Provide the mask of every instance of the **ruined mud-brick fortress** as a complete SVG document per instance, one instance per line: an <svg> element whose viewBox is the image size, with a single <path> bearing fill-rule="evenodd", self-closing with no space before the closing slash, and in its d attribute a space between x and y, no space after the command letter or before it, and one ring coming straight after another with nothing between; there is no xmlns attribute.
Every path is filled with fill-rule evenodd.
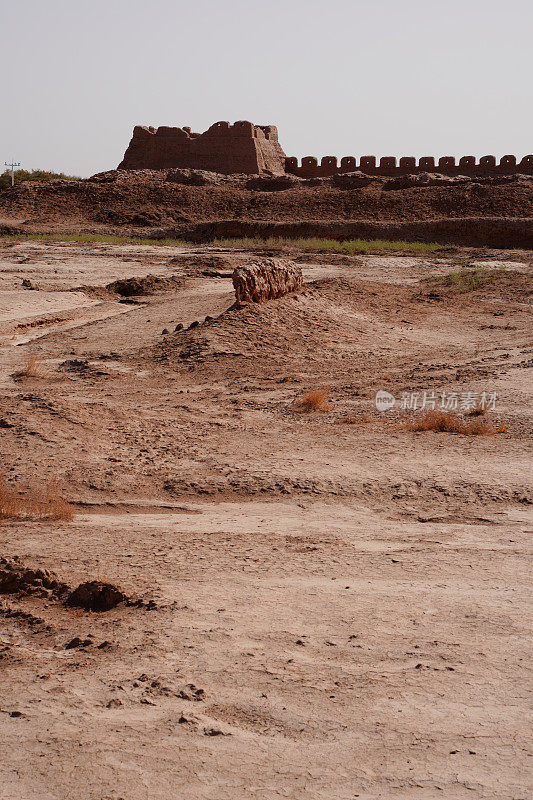
<svg viewBox="0 0 533 800"><path fill-rule="evenodd" d="M228 174L281 174L290 173L304 178L325 177L358 170L369 175L390 176L436 171L448 175L485 176L520 173L533 175L533 155L527 155L519 161L514 155L503 156L498 163L493 155L482 156L477 163L475 156L463 156L458 161L452 156L415 158L407 156L399 158L389 156L380 158L378 162L375 156L361 156L358 161L354 156L344 156L338 164L336 156L323 156L320 161L312 156L303 157L300 163L296 157L286 157L278 141L278 135L276 126L259 126L247 121L238 121L232 125L226 121L214 123L205 133L193 133L189 127L152 127L136 126L119 170L186 168Z"/></svg>

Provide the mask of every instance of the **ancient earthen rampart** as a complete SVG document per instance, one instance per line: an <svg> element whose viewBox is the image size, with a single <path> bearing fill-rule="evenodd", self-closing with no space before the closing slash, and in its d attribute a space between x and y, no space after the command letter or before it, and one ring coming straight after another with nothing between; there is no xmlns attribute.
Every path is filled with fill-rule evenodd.
<svg viewBox="0 0 533 800"><path fill-rule="evenodd" d="M278 298L301 288L303 283L302 268L288 259L274 258L264 258L249 261L244 265L236 267L232 276L237 302L264 302L268 300Z"/></svg>
<svg viewBox="0 0 533 800"><path fill-rule="evenodd" d="M135 126L131 140L119 169L150 169L187 168L229 174L261 174L266 173L283 174L285 169L285 156L278 142L277 128L273 126L257 126L247 121L238 121L231 125L227 120L216 123L203 133L193 133L189 127L151 127Z"/></svg>
<svg viewBox="0 0 533 800"><path fill-rule="evenodd" d="M494 156L488 155L480 158L478 163L474 156L463 156L458 161L452 156L445 156L438 159L428 156L417 159L413 157L402 157L398 160L394 157L383 157L378 161L375 156L363 156L358 160L353 156L342 157L339 164L335 156L324 156L319 163L317 158L309 156L302 158L299 165L296 157L285 158L285 171L304 178L323 177L358 171L371 175L392 177L402 175L426 172L436 172L448 175L485 176L521 173L533 175L533 155L526 155L519 162L514 155L504 155L498 163Z"/></svg>
<svg viewBox="0 0 533 800"><path fill-rule="evenodd" d="M193 133L189 127L155 127L135 126L131 140L119 168L128 170L185 168L228 174L292 174L304 178L325 177L357 171L370 175L391 177L426 172L437 172L447 175L486 176L522 173L533 175L533 155L526 155L519 162L514 155L504 155L498 163L493 155L482 156L477 162L475 156L462 156L458 161L452 156L435 157L427 156L419 158L385 156L377 160L375 156L363 156L357 160L354 156L345 156L338 161L335 156L323 156L320 161L311 155L302 158L300 164L295 157L286 158L278 140L277 128L271 125L259 126L247 121L237 121L232 125L226 121L214 123L205 133Z"/></svg>

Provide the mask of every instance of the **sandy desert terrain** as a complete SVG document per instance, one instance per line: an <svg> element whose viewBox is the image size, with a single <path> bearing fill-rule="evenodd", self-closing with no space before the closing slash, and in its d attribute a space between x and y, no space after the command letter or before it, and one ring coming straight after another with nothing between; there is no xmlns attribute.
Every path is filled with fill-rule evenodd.
<svg viewBox="0 0 533 800"><path fill-rule="evenodd" d="M0 596L1 800L183 800L407 798L417 800L524 800L531 797L528 730L530 469L532 418L531 255L524 251L346 256L293 252L306 281L300 292L264 304L233 307L232 269L251 253L212 246L183 247L19 241L0 246L0 437L2 472L22 492L56 478L75 513L72 521L0 521L0 576L19 575L17 586ZM497 394L496 406L486 417L495 434L472 436L410 429L424 411L403 409L401 397ZM55 588L31 577L33 569L48 570L69 587L94 579L117 585L128 600L103 613L68 607ZM464 292L443 277L468 262L491 278ZM309 390L329 390L329 410L304 413L297 402ZM377 412L373 398L381 388L398 401L390 411Z"/></svg>

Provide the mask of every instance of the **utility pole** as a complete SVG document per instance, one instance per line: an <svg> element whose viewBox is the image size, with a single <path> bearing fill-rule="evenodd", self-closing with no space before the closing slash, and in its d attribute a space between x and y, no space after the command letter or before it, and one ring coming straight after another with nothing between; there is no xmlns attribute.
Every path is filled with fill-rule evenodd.
<svg viewBox="0 0 533 800"><path fill-rule="evenodd" d="M15 167L20 167L21 165L22 164L13 162L9 163L5 162L5 166L9 167L11 170L11 180L12 188L14 185L14 171Z"/></svg>

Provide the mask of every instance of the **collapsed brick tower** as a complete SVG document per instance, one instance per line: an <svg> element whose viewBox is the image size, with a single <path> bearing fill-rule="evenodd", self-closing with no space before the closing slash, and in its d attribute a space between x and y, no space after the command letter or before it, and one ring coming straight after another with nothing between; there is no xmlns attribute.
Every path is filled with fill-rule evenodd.
<svg viewBox="0 0 533 800"><path fill-rule="evenodd" d="M247 121L238 121L233 125L224 121L215 123L204 133L194 133L187 127L182 128L162 126L158 128L138 126L133 129L133 136L118 169L130 170L137 169L153 169L186 168L206 170L226 174L246 173L251 174L281 174L285 172L285 155L279 144L276 126L257 126Z"/></svg>

